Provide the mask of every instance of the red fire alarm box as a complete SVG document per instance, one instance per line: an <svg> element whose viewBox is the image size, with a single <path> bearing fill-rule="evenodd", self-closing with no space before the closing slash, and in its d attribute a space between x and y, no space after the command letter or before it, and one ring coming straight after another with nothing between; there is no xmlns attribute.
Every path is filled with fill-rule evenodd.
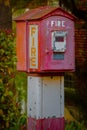
<svg viewBox="0 0 87 130"><path fill-rule="evenodd" d="M17 65L17 69L21 71L32 72L42 73L47 72L57 72L74 71L75 67L75 51L74 32L74 23L75 17L69 13L58 7L54 7L46 6L45 7L41 7L36 9L33 9L18 17L15 20L17 24L17 58L18 60Z"/></svg>

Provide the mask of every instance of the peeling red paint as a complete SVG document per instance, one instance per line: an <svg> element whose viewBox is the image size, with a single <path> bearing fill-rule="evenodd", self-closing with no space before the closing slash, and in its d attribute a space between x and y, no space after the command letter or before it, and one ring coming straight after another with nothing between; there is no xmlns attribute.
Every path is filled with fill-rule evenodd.
<svg viewBox="0 0 87 130"><path fill-rule="evenodd" d="M37 119L30 117L28 119L28 129L26 130L64 130L64 117L60 118L51 118L45 119L47 118L41 119Z"/></svg>

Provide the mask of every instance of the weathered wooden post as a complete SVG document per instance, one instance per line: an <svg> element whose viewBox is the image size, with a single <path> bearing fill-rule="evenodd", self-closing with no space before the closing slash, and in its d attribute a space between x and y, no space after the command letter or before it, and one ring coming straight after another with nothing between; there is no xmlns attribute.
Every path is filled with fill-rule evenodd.
<svg viewBox="0 0 87 130"><path fill-rule="evenodd" d="M28 92L27 109L28 121L28 125L27 129L30 130L64 130L64 72L70 71L74 71L75 69L75 53L74 32L74 16L60 8L56 7L44 6L46 7L42 7L35 9L33 9L29 11L15 19L17 24L17 56L18 60L17 64L17 68L19 71L23 71L27 72L28 76Z"/></svg>

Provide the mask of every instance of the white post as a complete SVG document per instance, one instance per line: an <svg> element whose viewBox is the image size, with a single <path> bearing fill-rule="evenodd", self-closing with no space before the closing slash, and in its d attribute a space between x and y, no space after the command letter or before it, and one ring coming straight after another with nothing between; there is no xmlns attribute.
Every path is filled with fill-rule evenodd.
<svg viewBox="0 0 87 130"><path fill-rule="evenodd" d="M27 107L28 113L28 130L64 130L64 76L42 76L44 77L36 76L28 76L28 103Z"/></svg>

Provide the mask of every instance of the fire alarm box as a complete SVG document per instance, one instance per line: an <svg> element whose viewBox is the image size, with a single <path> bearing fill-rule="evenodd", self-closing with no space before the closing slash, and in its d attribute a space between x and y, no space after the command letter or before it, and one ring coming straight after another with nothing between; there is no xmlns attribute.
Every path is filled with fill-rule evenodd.
<svg viewBox="0 0 87 130"><path fill-rule="evenodd" d="M52 46L53 52L65 52L66 48L66 32L62 31L56 31L52 32Z"/></svg>
<svg viewBox="0 0 87 130"><path fill-rule="evenodd" d="M67 12L60 8L56 7L44 6L46 7L41 7L36 9L32 9L24 14L16 18L15 20L17 24L17 56L18 60L17 65L17 69L21 71L25 71L31 73L43 73L52 72L56 73L57 72L74 71L75 69L75 51L74 32L74 23L75 17L71 14Z"/></svg>

